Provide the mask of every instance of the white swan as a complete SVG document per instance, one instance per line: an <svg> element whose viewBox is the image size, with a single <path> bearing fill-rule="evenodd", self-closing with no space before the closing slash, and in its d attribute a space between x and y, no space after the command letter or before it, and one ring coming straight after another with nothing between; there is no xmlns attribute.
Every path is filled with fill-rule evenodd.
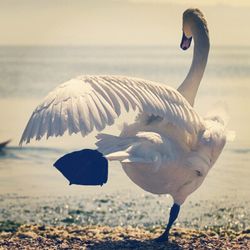
<svg viewBox="0 0 250 250"><path fill-rule="evenodd" d="M197 9L187 9L183 15L183 38L180 47L185 50L189 47L193 37L194 41L194 51L192 65L186 78L177 90L164 84L157 83L141 79L118 76L81 76L60 85L50 93L40 105L34 111L23 133L20 143L29 142L33 138L40 140L45 134L47 137L63 135L68 130L69 134L81 132L83 136L87 135L95 128L100 131L108 125L112 125L117 117L121 115L122 106L127 110L138 110L139 114L133 124L124 126L119 137L102 133L97 136L99 140L96 144L99 150L107 159L120 161L124 170L131 180L146 191L156 194L171 194L175 202L171 209L169 222L165 231L157 240L162 241L167 240L170 228L177 217L180 209L180 205L185 201L186 197L199 187L220 154L226 142L226 132L223 120L218 116L212 116L203 118L197 114L193 107L195 97L206 66L209 49L209 37L207 24L201 11Z"/></svg>

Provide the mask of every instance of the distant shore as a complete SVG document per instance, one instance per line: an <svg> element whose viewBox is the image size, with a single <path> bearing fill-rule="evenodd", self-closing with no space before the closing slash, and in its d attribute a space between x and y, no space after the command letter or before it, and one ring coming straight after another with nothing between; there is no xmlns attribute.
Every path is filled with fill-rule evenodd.
<svg viewBox="0 0 250 250"><path fill-rule="evenodd" d="M156 243L152 240L161 233L163 229L159 227L152 228L120 227L96 226L59 226L29 225L25 224L13 228L9 230L0 232L0 249L82 249L99 249L103 250L108 249L139 249L143 250L150 249L250 249L250 228L241 232L236 232L232 230L223 230L216 232L211 230L203 231L173 227L170 238L168 243Z"/></svg>

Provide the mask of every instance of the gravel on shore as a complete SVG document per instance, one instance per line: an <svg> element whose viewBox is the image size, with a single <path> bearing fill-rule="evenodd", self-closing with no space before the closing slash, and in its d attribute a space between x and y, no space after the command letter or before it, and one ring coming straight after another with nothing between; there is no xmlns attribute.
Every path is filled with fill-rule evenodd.
<svg viewBox="0 0 250 250"><path fill-rule="evenodd" d="M0 232L0 249L9 249L13 250L30 249L86 249L92 250L97 249L105 250L106 249L139 249L143 250L150 249L210 249L250 249L250 229L245 230L240 232L236 232L231 230L220 230L216 232L211 230L203 231L188 229L174 227L171 232L170 238L168 243L156 243L152 240L159 235L164 230L160 227L145 228L130 227L132 226L122 227L96 226L81 226L77 225L59 226L35 225L24 225L18 226L13 230L9 230Z"/></svg>

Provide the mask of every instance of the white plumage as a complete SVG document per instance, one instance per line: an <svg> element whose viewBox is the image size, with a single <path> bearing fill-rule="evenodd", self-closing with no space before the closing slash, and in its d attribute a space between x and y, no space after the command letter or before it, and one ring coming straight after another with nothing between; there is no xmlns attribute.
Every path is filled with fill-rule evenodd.
<svg viewBox="0 0 250 250"><path fill-rule="evenodd" d="M68 129L69 134L81 132L83 136L88 135L95 127L99 132L108 125L112 125L117 117L121 115L121 108L124 107L128 112L131 108L147 114L153 114L162 117L166 120L174 123L192 134L198 131L202 126L202 120L200 117L178 91L166 85L140 79L121 76L80 76L60 85L47 96L40 106L38 106L33 113L21 139L20 143L29 142L33 138L40 140L45 134L47 137L63 135Z"/></svg>
<svg viewBox="0 0 250 250"><path fill-rule="evenodd" d="M224 125L212 117L208 120L202 119L182 95L176 90L166 85L140 79L121 76L80 76L60 85L48 95L42 103L34 111L19 143L28 142L34 137L37 141L46 135L46 137L63 135L67 130L69 134L80 132L84 136L90 133L95 128L99 131L103 130L107 125L112 125L117 117L121 115L121 111L124 107L127 112L131 109L140 113L133 124L123 128L120 136L100 134L96 137L100 140L97 142L98 150L110 160L117 160L121 162L126 173L137 185L150 192L159 194L168 193L172 195L176 203L181 204L189 193L198 187L206 176L211 164L216 159L224 142L225 134Z"/></svg>
<svg viewBox="0 0 250 250"><path fill-rule="evenodd" d="M122 116L122 110L139 112L136 119L131 125L124 125L119 136L100 133L97 137L97 148L107 159L120 161L124 170L131 180L146 191L157 194L171 194L175 203L171 210L169 223L164 233L158 240L163 240L167 238L171 226L178 215L180 205L185 201L186 197L199 187L205 178L208 172L220 154L225 144L227 132L225 128L226 120L218 113L214 112L203 118L197 114L193 107L196 94L206 66L209 49L209 38L207 24L201 12L196 9L188 9L183 16L183 28L184 34L181 47L186 50L190 45L192 36L195 44L192 64L188 75L177 90L164 84L154 82L141 79L122 76L80 76L62 84L52 91L34 111L23 133L20 143L29 143L32 138L39 140L44 136L62 136L67 130L69 134L81 132L83 137L96 129L101 132L107 125L112 125L117 117Z"/></svg>
<svg viewBox="0 0 250 250"><path fill-rule="evenodd" d="M34 111L23 133L20 143L29 143L32 138L39 140L44 136L62 136L67 130L69 134L81 132L83 137L96 129L101 132L107 125L112 125L117 117L121 116L124 109L138 112L137 118L129 125L124 125L119 136L107 134L97 134L97 149L110 161L115 160L120 161L124 170L131 180L146 191L157 194L171 194L175 202L171 209L169 222L165 231L158 239L160 241L167 240L170 229L179 212L180 206L185 200L187 196L197 189L201 184L212 166L220 154L225 144L227 134L226 127L227 119L223 111L211 112L204 118L197 114L193 107L198 88L206 66L209 49L209 38L207 24L202 13L197 9L187 9L183 15L183 38L181 44L182 49L187 49L190 45L193 36L194 42L194 51L192 65L186 78L177 90L164 84L154 82L141 79L122 76L80 76L62 84L52 91Z"/></svg>

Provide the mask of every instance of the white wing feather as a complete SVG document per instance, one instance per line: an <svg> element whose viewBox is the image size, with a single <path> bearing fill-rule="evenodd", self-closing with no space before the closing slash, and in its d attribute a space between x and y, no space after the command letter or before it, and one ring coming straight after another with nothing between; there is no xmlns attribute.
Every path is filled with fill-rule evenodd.
<svg viewBox="0 0 250 250"><path fill-rule="evenodd" d="M107 125L112 125L114 121L121 113L122 106L128 111L132 108L134 110L138 109L140 112L157 115L162 117L166 120L184 129L192 134L197 134L198 131L203 128L203 122L201 118L178 91L166 85L136 78L132 78L121 76L80 76L62 84L49 93L42 103L35 109L23 133L20 144L24 142L29 143L32 138L39 140L45 135L48 137L53 136L61 136L68 130L69 134L81 132L82 136L89 134L95 128L99 131L103 130Z"/></svg>

